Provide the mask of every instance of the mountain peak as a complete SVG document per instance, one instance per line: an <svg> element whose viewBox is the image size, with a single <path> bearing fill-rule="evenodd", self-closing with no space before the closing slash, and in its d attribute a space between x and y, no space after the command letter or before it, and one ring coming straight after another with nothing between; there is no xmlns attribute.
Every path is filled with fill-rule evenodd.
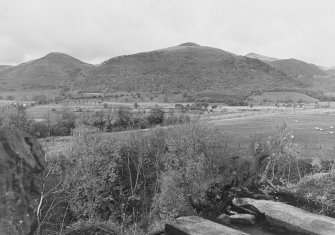
<svg viewBox="0 0 335 235"><path fill-rule="evenodd" d="M52 57L65 56L70 57L70 56L64 53L60 52L52 52L48 54L44 57Z"/></svg>
<svg viewBox="0 0 335 235"><path fill-rule="evenodd" d="M187 43L183 43L177 46L201 46L197 44L192 42L185 42Z"/></svg>

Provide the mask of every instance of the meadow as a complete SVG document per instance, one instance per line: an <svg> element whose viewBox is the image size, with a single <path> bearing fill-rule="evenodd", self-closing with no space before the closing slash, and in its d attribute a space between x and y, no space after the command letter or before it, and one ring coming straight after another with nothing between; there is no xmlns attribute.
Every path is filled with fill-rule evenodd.
<svg viewBox="0 0 335 235"><path fill-rule="evenodd" d="M301 148L301 156L306 159L317 158L328 160L335 160L335 111L330 109L326 110L322 109L303 109L264 107L245 108L241 107L231 107L223 106L218 108L215 112L207 112L201 115L193 115L194 120L204 123L209 123L217 128L228 137L223 140L232 154L243 155L247 153L251 142L254 138L262 138L264 141L279 124L286 123L292 132L292 138L294 143L298 144ZM71 146L72 137L51 137L47 139L41 139L41 142L48 148L47 152L58 155ZM39 114L39 109L50 110L51 106L32 107L30 113L37 112L34 114ZM105 135L125 135L125 133L105 133ZM171 104L161 105L167 109L171 108ZM141 107L150 108L149 103Z"/></svg>
<svg viewBox="0 0 335 235"><path fill-rule="evenodd" d="M293 142L301 146L302 153L302 157L307 159L314 158L318 158L330 160L334 160L335 150L335 111L330 111L328 112L316 110L308 110L299 112L266 114L253 116L227 119L219 118L207 120L212 123L218 128L226 133L229 137L230 142L227 144L233 149L241 150L246 149L254 137L259 137L265 140L276 126L282 123L286 123L292 132Z"/></svg>

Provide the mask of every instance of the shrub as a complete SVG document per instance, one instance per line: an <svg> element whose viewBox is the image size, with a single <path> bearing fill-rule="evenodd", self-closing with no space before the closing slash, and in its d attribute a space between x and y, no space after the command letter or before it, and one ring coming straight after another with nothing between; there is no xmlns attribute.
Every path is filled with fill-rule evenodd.
<svg viewBox="0 0 335 235"><path fill-rule="evenodd" d="M267 176L271 181L276 182L293 182L301 179L302 176L300 172L299 161L301 151L298 145L294 144L292 141L294 136L285 123L283 123L275 128L275 129L269 137L267 141L269 149L270 156L266 171Z"/></svg>
<svg viewBox="0 0 335 235"><path fill-rule="evenodd" d="M9 108L1 111L1 124L3 127L16 128L28 132L26 133L31 133L31 126L33 122L28 116L25 109L21 106L13 106Z"/></svg>
<svg viewBox="0 0 335 235"><path fill-rule="evenodd" d="M44 95L34 95L32 98L33 102L34 100L36 104L44 104L48 103L48 98Z"/></svg>
<svg viewBox="0 0 335 235"><path fill-rule="evenodd" d="M150 125L155 125L163 123L164 119L164 111L162 109L158 108L154 108L150 110L149 115L147 118L148 121Z"/></svg>

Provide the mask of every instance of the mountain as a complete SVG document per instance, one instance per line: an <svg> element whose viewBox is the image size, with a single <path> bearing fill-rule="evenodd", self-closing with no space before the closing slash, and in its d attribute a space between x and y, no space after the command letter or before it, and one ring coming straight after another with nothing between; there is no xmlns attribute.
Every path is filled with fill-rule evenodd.
<svg viewBox="0 0 335 235"><path fill-rule="evenodd" d="M284 59L280 60L266 62L277 69L282 71L286 73L287 75L295 77L303 76L307 76L309 77L326 75L326 73L321 69L317 66L313 64L307 63L306 62L295 59Z"/></svg>
<svg viewBox="0 0 335 235"><path fill-rule="evenodd" d="M251 53L246 55L247 57L261 60L276 69L284 73L296 81L302 83L306 83L310 86L314 86L314 87L318 86L323 82L322 79L323 77L327 76L327 72L326 72L321 68L319 66L295 59L291 58L292 59L278 59L261 55L255 54L256 53Z"/></svg>
<svg viewBox="0 0 335 235"><path fill-rule="evenodd" d="M262 61L275 61L279 59L271 57L261 55L254 53L250 53L244 56L255 59L258 59Z"/></svg>
<svg viewBox="0 0 335 235"><path fill-rule="evenodd" d="M92 66L68 55L62 53L58 53L54 52L47 55L41 58L9 68L0 72L0 84L1 90L19 89L44 88L46 89L59 87L72 82L73 79L82 73L87 69L91 68Z"/></svg>
<svg viewBox="0 0 335 235"><path fill-rule="evenodd" d="M0 65L0 72L10 68L14 66L8 65Z"/></svg>
<svg viewBox="0 0 335 235"><path fill-rule="evenodd" d="M282 71L283 72L288 76L299 82L303 82L309 84L309 86L317 88L324 88L328 85L324 83L326 77L327 79L328 74L317 66L313 64L307 63L306 62L295 59L283 59L279 60L273 61L268 61L267 63L278 70Z"/></svg>
<svg viewBox="0 0 335 235"><path fill-rule="evenodd" d="M307 85L294 81L283 73L278 71L267 64L259 60L237 55L215 48L200 46L194 43L189 42L176 46L158 50L130 55L115 57L88 71L86 74L76 81L75 87L79 87L83 90L98 91L118 90L135 91L155 91L160 92L186 91L196 92L211 91L222 92L244 96L254 90L281 88L301 88Z"/></svg>

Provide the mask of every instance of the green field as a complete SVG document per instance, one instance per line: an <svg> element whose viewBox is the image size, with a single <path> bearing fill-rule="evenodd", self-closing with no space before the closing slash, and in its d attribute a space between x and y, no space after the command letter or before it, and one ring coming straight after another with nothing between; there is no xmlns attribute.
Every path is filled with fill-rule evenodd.
<svg viewBox="0 0 335 235"><path fill-rule="evenodd" d="M301 146L302 152L302 158L310 159L315 157L327 160L335 160L335 111L329 112L314 110L305 110L305 111L285 113L268 113L249 116L245 117L241 116L227 118L227 114L222 114L218 113L213 115L205 115L201 118L201 122L210 123L214 125L222 132L226 133L227 138L222 141L227 143L228 149L237 154L246 154L250 143L255 136L265 139L269 136L274 128L282 123L286 122L294 137L293 142ZM49 146L47 151L54 153L63 152L70 146L71 141L71 137L51 138L51 142L46 142L42 140L45 146ZM123 135L121 132L116 134ZM105 134L110 136L110 133ZM316 128L323 130L316 130Z"/></svg>
<svg viewBox="0 0 335 235"><path fill-rule="evenodd" d="M282 123L286 123L294 136L293 142L299 144L302 148L302 158L309 158L318 157L324 159L330 159L335 160L335 130L330 127L335 127L335 112L320 112L313 110L297 113L286 113L268 114L256 116L245 117L230 119L216 119L210 122L212 123L218 128L226 133L229 137L228 145L235 149L239 148L244 149L248 148L250 141L256 136L266 138L276 126ZM323 129L321 130L316 130L316 128Z"/></svg>

